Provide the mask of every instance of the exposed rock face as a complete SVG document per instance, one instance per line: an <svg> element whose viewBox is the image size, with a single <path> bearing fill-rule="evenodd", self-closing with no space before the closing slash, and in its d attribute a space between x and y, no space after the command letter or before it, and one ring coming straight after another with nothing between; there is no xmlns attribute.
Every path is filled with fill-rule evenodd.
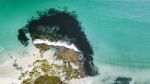
<svg viewBox="0 0 150 84"><path fill-rule="evenodd" d="M54 47L56 51L55 52L54 56L53 56L56 62L57 61L63 61L63 63L62 63L65 68L70 68L70 71L74 71L70 73L69 72L67 77L68 79L77 78L82 78L86 76L85 69L83 65L84 63L83 59L84 61L83 55L82 53L75 51L74 50L63 47L53 46L49 46L49 48L53 48L54 50ZM45 53L45 46L46 46L45 44L43 48L43 46L37 48L41 49L40 50L40 51L44 51ZM74 75L71 73L76 73L76 76L72 76ZM38 46L40 45L39 43ZM46 49L48 46L47 44L47 46ZM43 45L42 43L41 45Z"/></svg>
<svg viewBox="0 0 150 84"><path fill-rule="evenodd" d="M31 67L33 67L29 72L28 70L24 72L23 71L19 78L21 80L23 80L22 84L26 84L27 81L30 84L44 84L42 83L38 83L38 81L41 82L42 82L41 76L42 78L42 76L46 77L44 76L48 77L47 76L51 78L54 77L53 80L55 79L56 81L55 80L53 84L61 84L59 83L54 83L57 81L63 83L67 80L75 79L77 78L81 78L83 77L81 72L82 72L81 70L73 68L71 64L69 63L64 63L64 61L62 65L58 65L58 64L48 62L47 59L40 59L42 60L37 60L33 62L33 66ZM52 80L50 79L48 80L46 81L48 82L52 82ZM43 83L45 84L49 84L50 83ZM43 79L47 80L44 78L43 78ZM44 80L42 81L44 82Z"/></svg>
<svg viewBox="0 0 150 84"><path fill-rule="evenodd" d="M69 80L73 78L82 78L86 76L93 76L97 74L97 71L93 63L93 50L89 42L86 37L86 36L82 30L81 26L77 19L75 14L72 12L65 11L61 11L54 9L50 9L45 12L39 12L39 16L37 19L33 19L23 28L18 31L19 33L18 38L21 43L26 46L28 45L28 41L29 39L24 35L27 33L29 33L33 42L34 45L39 49L41 54L41 58L43 58L43 54L52 48L56 50L56 51L53 57L55 58L55 61L62 61L62 65L52 64L47 61L50 61L47 59L43 59L48 62L46 63L50 66L55 65L58 69L58 67L62 69L62 72L59 74L63 73L65 74L64 78L65 80ZM61 76L56 75L52 75L48 73L46 74L49 76L55 76L59 77ZM40 63L43 61L41 60L36 60ZM56 70L56 73L54 74L58 74L60 72ZM51 72L52 68L47 72ZM32 83L34 79L32 79ZM41 72L44 73L46 72ZM61 78L59 79L62 80ZM38 42L37 40L38 38Z"/></svg>

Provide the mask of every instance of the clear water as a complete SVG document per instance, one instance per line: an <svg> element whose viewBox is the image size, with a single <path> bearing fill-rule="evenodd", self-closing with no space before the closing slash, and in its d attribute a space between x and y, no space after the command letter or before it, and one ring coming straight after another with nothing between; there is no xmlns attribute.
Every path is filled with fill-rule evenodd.
<svg viewBox="0 0 150 84"><path fill-rule="evenodd" d="M13 0L0 0L0 42L1 40L0 47L0 56L1 60L6 58L9 57L9 53L16 52L20 52L23 47L17 40L17 29L22 28L31 17L36 15L36 11L42 10L50 8L59 8L68 7L68 10L75 11L78 15L78 19L81 21L88 38L90 41L94 49L95 55L94 54L94 58L97 62L108 63L114 65L132 67L144 67L149 68L150 66L150 31L150 1L127 0L124 1L120 0L65 0Z"/></svg>

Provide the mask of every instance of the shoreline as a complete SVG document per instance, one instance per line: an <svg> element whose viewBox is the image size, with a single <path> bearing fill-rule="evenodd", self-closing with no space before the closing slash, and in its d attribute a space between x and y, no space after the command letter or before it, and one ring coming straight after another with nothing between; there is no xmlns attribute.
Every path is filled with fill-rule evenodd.
<svg viewBox="0 0 150 84"><path fill-rule="evenodd" d="M130 77L136 82L138 82L135 84L143 84L148 81L149 84L150 82L150 77L149 79L150 72L150 68L145 69L141 68L134 68L121 66L109 64L104 63L97 61L99 60L94 60L94 63L97 68L98 68L99 74L98 76L92 77L88 77L81 79L75 79L70 81L70 84L76 84L80 82L82 84L110 84L118 77ZM9 59L7 60L1 64L0 65L0 83L6 84L10 84L10 82L18 82L13 84L20 84L18 80L17 80L20 74L20 72L14 68L12 64L13 64L13 60ZM18 61L19 65L24 66L28 66L28 64L32 63L36 58L37 60L39 55L40 57L39 49L38 49L33 46L31 46L26 49L27 54L26 52L22 57L22 53L13 53L12 55L13 57L17 57L19 60ZM33 51L35 52L32 52Z"/></svg>
<svg viewBox="0 0 150 84"><path fill-rule="evenodd" d="M148 81L148 83L150 83L150 79L149 77L150 73L150 69L135 69L113 65L108 64L104 64L97 62L95 62L95 63L98 68L100 74L98 76L92 77L88 77L81 79L75 79L70 81L71 84L77 84L79 82L83 84L100 84L98 83L104 84L108 84L114 82L114 80L118 77L130 77L136 82L138 82L135 84L143 84ZM13 81L17 82L16 81L18 82L13 84L20 84L18 80L17 79L20 74L21 73L12 66L13 61L12 60L8 60L6 61L2 64L0 66L0 83L10 84L11 80L13 83ZM20 61L18 61L21 66L27 66L27 64L25 64L28 60L28 64L32 63L35 58L37 59L37 57L35 56L27 56L25 57L20 59Z"/></svg>

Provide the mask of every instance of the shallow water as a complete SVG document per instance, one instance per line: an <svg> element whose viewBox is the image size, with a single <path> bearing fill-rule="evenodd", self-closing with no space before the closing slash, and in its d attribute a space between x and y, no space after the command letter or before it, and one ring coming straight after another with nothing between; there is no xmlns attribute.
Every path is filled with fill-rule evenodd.
<svg viewBox="0 0 150 84"><path fill-rule="evenodd" d="M134 70L134 68L138 68L139 70L145 68L149 69L150 65L150 51L149 53L150 47L150 27L150 1L146 1L128 0L123 1L119 0L112 0L114 1L108 0L71 0L73 1L65 0L43 0L45 1L37 0L32 0L28 1L24 0L17 0L13 1L9 0L1 0L0 3L0 30L1 28L0 35L0 41L1 39L0 48L0 57L1 62L4 62L4 60L8 59L10 55L15 52L20 53L21 53L25 50L23 46L21 45L17 39L17 29L22 28L31 17L36 15L36 11L42 10L50 8L54 8L63 9L61 8L66 7L71 11L76 11L79 20L81 21L88 38L90 41L94 49L95 54L94 58L98 67L100 62L101 63L126 67L130 68ZM137 72L140 73L142 72Z"/></svg>

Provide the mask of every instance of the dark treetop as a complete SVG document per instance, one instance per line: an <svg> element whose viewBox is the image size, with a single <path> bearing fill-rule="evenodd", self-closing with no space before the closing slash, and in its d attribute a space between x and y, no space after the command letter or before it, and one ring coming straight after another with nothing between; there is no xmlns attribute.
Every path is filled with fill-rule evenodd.
<svg viewBox="0 0 150 84"><path fill-rule="evenodd" d="M26 46L28 43L28 39L25 35L25 33L29 32L30 34L33 33L44 34L48 34L54 37L53 41L62 40L65 38L60 38L59 36L64 37L68 37L66 38L70 39L70 42L75 44L79 50L81 50L85 55L86 56L90 56L86 58L89 60L93 60L93 58L91 56L93 55L93 51L91 46L89 42L86 37L85 33L81 30L83 30L80 23L77 19L77 15L73 12L69 12L66 10L61 11L54 9L50 9L43 12L38 12L39 17L35 18L32 18L24 28L20 29L19 28L19 33L18 38L20 42ZM38 37L39 36L35 37L38 38ZM54 32L51 32L52 31ZM58 39L57 37L58 36Z"/></svg>

